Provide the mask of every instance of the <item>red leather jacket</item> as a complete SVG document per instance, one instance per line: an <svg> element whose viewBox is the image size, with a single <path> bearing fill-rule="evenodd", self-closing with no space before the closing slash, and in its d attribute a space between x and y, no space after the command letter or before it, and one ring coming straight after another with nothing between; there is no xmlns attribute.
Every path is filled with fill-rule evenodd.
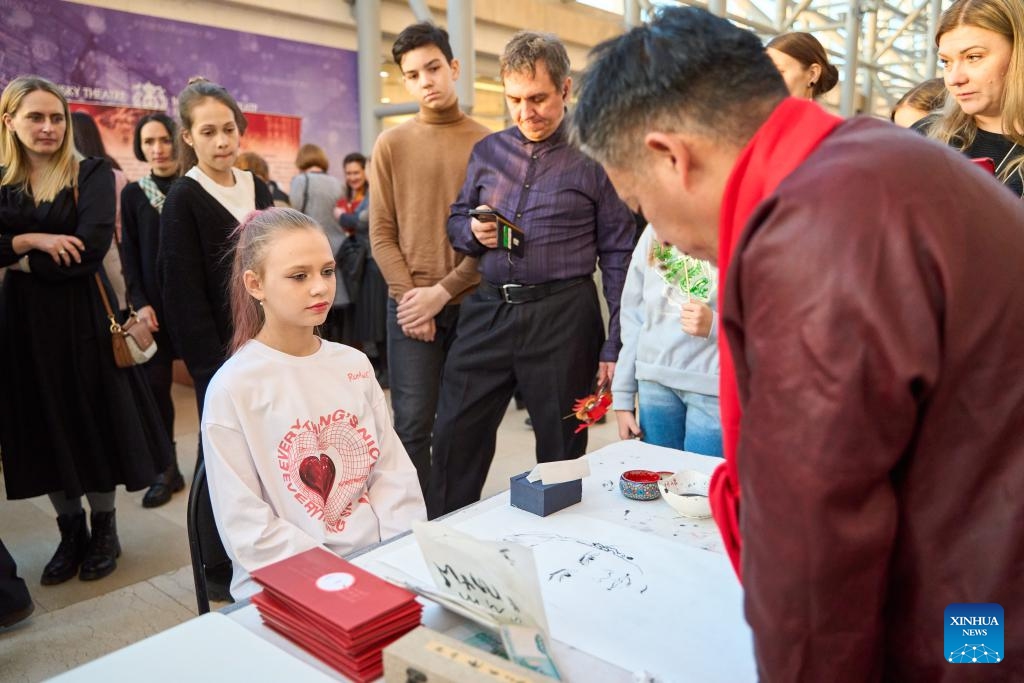
<svg viewBox="0 0 1024 683"><path fill-rule="evenodd" d="M844 122L758 207L734 253L721 313L734 357L742 415L737 454L741 490L742 569L746 614L753 628L760 676L765 681L1024 681L1024 390L1024 204L953 151L885 123L862 119ZM1006 659L997 665L954 665L944 661L944 610L948 604L995 601L1005 608Z"/></svg>

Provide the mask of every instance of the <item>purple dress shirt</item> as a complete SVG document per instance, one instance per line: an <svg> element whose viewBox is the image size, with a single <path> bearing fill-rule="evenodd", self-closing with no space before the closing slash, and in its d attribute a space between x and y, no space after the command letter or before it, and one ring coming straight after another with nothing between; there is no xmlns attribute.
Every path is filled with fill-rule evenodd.
<svg viewBox="0 0 1024 683"><path fill-rule="evenodd" d="M609 335L600 355L602 361L615 361L620 345L618 314L623 285L634 243L635 224L630 210L618 197L602 167L567 142L565 120L551 137L536 143L525 138L516 126L488 136L475 145L469 161L466 180L448 218L447 231L454 250L479 258L479 269L483 278L496 285L511 283L530 285L591 275L599 260L605 297L610 312ZM524 231L525 254L521 258L503 250L485 248L472 233L468 211L483 203L495 209Z"/></svg>

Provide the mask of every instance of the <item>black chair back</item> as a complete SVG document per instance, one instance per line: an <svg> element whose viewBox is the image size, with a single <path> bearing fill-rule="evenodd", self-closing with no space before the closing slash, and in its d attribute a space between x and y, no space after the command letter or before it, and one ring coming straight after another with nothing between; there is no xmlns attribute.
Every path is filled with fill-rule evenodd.
<svg viewBox="0 0 1024 683"><path fill-rule="evenodd" d="M198 613L202 615L210 611L209 597L205 570L206 566L199 531L202 519L211 519L212 515L209 499L205 464L201 459L198 464L189 495L187 511L187 527L197 603ZM211 515L208 518L203 515Z"/></svg>

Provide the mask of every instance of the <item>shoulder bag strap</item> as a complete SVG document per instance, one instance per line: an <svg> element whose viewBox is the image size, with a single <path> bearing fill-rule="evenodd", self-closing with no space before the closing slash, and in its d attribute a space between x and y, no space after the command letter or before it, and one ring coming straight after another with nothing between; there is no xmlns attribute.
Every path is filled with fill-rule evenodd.
<svg viewBox="0 0 1024 683"><path fill-rule="evenodd" d="M120 331L121 327L117 322L111 307L104 287L101 279L98 273L94 273L94 278L100 293L101 298L108 318L111 324L110 332L116 332Z"/></svg>
<svg viewBox="0 0 1024 683"><path fill-rule="evenodd" d="M304 173L302 174L305 179L305 185L304 189L302 205L299 212L305 213L307 203L308 203L309 190L309 186L310 178L308 173Z"/></svg>

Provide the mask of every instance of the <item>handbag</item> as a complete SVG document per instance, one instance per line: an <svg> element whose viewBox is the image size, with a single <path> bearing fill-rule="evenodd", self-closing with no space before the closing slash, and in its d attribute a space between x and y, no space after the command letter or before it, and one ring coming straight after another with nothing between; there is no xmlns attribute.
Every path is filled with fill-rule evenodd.
<svg viewBox="0 0 1024 683"><path fill-rule="evenodd" d="M94 277L109 321L114 358L116 366L120 368L126 368L146 363L154 356L157 350L157 345L148 326L139 319L134 309L129 305L130 313L128 319L123 325L118 323L110 305L105 289L98 273L94 273Z"/></svg>

